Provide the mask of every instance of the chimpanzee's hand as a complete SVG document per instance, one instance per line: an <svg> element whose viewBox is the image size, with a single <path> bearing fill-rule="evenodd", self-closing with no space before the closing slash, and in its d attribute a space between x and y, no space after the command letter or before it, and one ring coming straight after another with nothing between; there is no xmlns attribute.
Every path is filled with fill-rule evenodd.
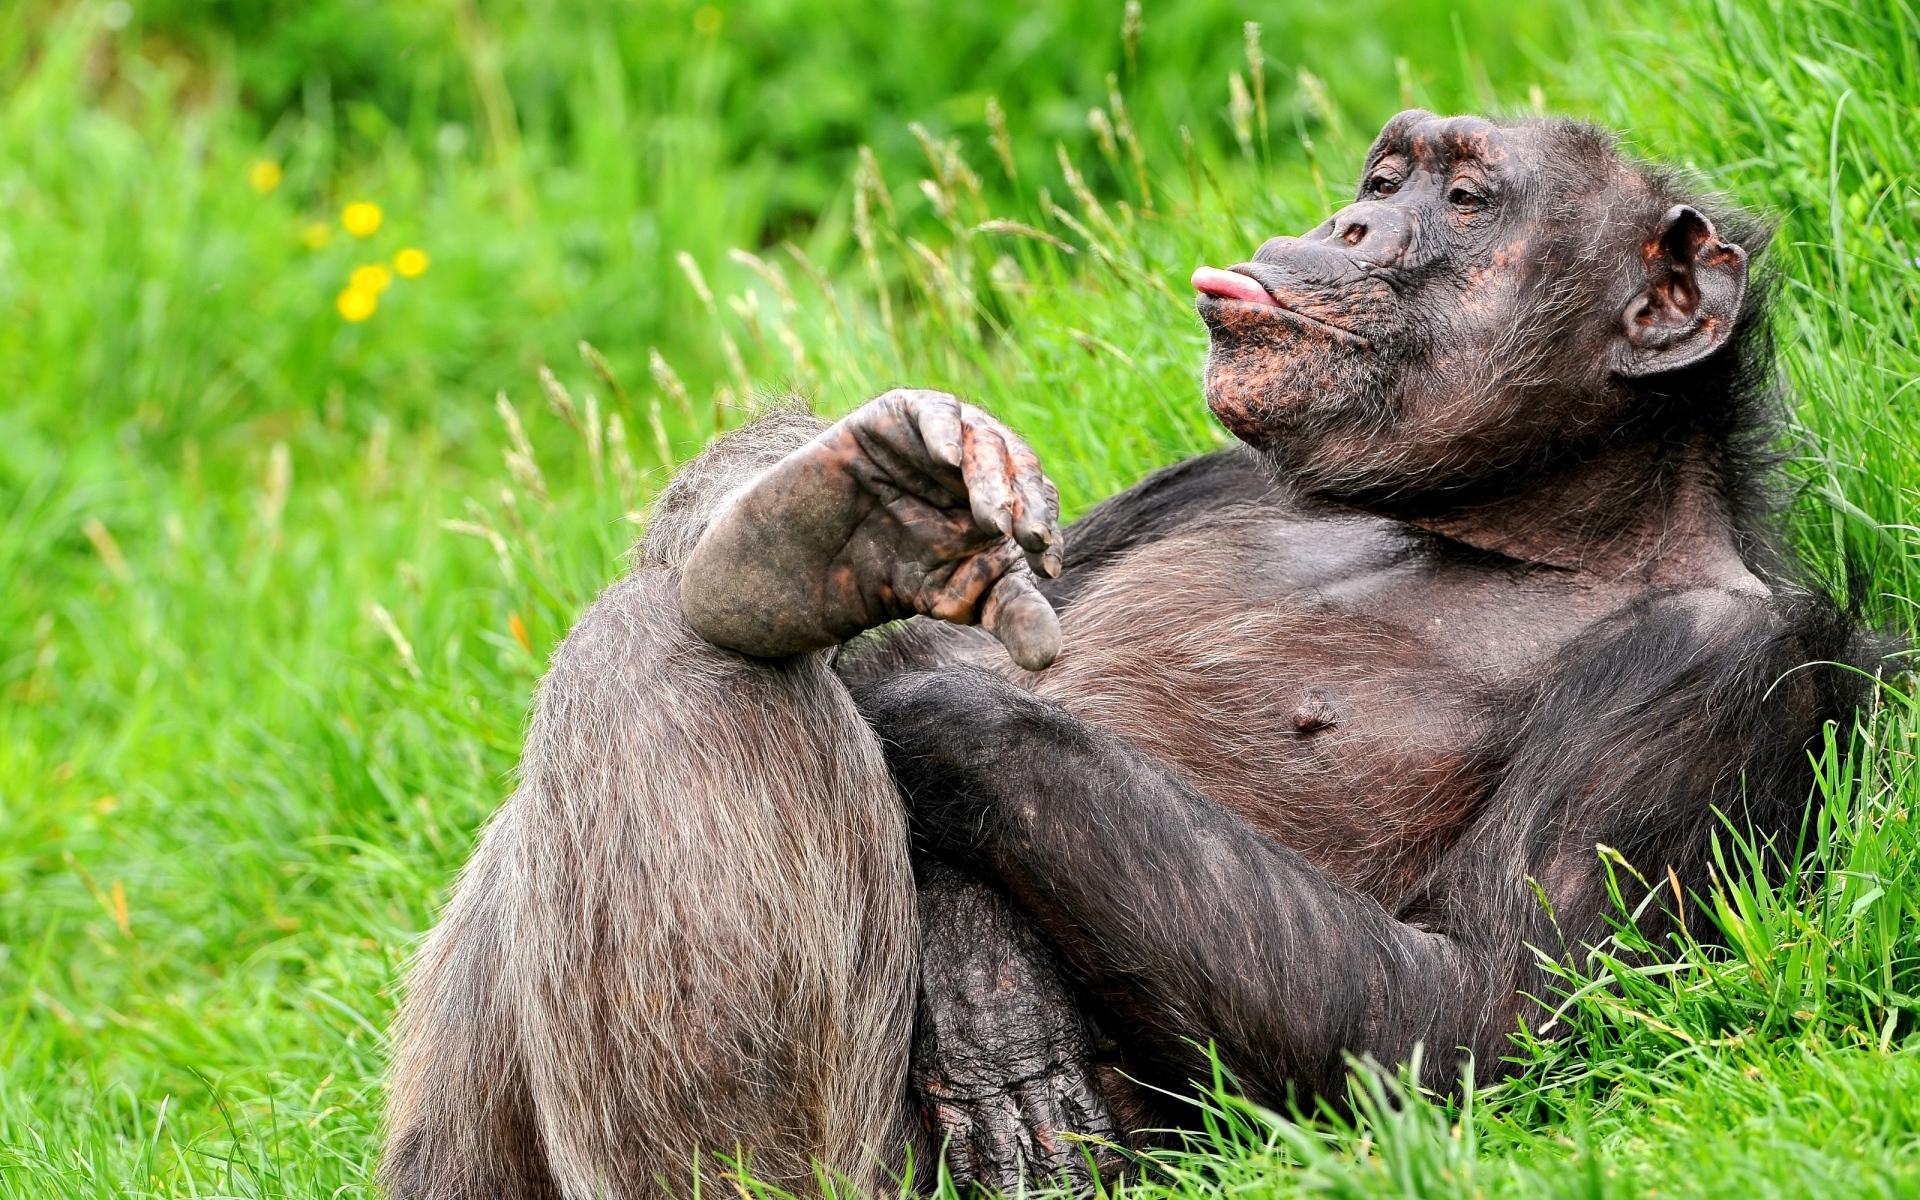
<svg viewBox="0 0 1920 1200"><path fill-rule="evenodd" d="M1074 998L1059 978L1051 952L1018 912L999 893L951 868L925 862L920 867L919 906L922 931L922 981L909 1076L934 1139L943 1145L948 1168L963 1195L973 1183L1013 1196L1026 1185L1065 1184L1082 1193L1090 1191L1096 1175L1111 1175L1121 1164L1111 1147L1118 1139L1116 1123L1095 1067L1086 1029Z"/></svg>
<svg viewBox="0 0 1920 1200"><path fill-rule="evenodd" d="M681 581L682 606L695 630L715 644L771 658L832 645L890 620L920 614L963 624L984 623L1021 666L1036 670L1050 664L1059 650L1059 622L1033 581L1033 571L1052 577L1060 570L1057 493L1028 446L989 414L940 391L894 390L870 402L758 477L720 509L687 562Z"/></svg>

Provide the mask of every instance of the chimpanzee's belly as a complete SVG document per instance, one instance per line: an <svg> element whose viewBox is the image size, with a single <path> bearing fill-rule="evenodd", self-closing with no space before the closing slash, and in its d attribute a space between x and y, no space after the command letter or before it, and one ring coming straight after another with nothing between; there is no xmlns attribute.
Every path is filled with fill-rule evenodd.
<svg viewBox="0 0 1920 1200"><path fill-rule="evenodd" d="M1522 568L1464 564L1436 556L1431 539L1374 517L1278 518L1269 513L1217 521L1134 551L1103 570L1062 615L1064 652L1048 671L1024 677L1028 686L1092 723L1124 736L1186 775L1201 791L1340 879L1392 905L1464 827L1487 792L1503 755L1517 701L1557 650L1618 599L1575 589Z"/></svg>

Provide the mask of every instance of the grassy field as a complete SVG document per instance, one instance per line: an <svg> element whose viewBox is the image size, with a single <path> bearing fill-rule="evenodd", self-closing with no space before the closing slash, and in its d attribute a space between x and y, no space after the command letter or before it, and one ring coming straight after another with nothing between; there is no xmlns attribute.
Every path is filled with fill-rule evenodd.
<svg viewBox="0 0 1920 1200"><path fill-rule="evenodd" d="M1909 632L1920 587L1920 179L1920 23L1906 0L1688 0L1603 14L1575 3L1148 4L1136 22L1116 3L929 5L547 0L514 4L24 4L0 12L0 1194L30 1196L367 1196L384 1040L399 969L509 777L532 684L550 645L614 573L651 491L714 431L789 389L834 412L897 380L952 387L992 406L1035 442L1074 510L1219 436L1197 396L1203 334L1186 301L1186 273L1318 220L1346 190L1373 126L1399 106L1592 114L1646 153L1683 162L1783 221L1771 259L1796 410L1788 513L1809 566L1874 619ZM1891 686L1865 729L1835 732L1808 854L1781 886L1759 883L1732 839L1714 904L1722 947L1661 946L1656 968L1625 967L1630 928L1568 980L1562 1039L1514 1047L1524 1072L1461 1108L1367 1098L1357 1124L1293 1124L1223 1106L1215 1143L1168 1162L1140 1191L1183 1195L1920 1195L1920 706Z"/></svg>

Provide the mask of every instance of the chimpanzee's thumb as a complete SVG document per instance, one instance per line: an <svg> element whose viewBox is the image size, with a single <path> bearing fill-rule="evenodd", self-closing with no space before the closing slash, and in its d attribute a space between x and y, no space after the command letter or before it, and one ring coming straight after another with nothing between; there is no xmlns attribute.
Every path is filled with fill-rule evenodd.
<svg viewBox="0 0 1920 1200"><path fill-rule="evenodd" d="M993 587L982 610L982 623L1005 647L1016 664L1027 670L1038 671L1052 664L1061 649L1061 630L1057 616L1048 601L1038 590L1029 571L1015 568L1003 575Z"/></svg>

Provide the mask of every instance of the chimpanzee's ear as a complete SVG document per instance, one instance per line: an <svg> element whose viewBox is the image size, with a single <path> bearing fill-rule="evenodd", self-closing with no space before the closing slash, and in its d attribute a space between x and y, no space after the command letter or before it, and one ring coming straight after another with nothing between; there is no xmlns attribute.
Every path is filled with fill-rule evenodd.
<svg viewBox="0 0 1920 1200"><path fill-rule="evenodd" d="M1632 379L1675 370L1702 360L1726 344L1742 305L1748 281L1748 254L1741 246L1721 241L1711 221L1691 206L1676 205L1665 213L1646 251L1646 289L1634 297L1622 314L1623 340L1616 348L1614 372Z"/></svg>

